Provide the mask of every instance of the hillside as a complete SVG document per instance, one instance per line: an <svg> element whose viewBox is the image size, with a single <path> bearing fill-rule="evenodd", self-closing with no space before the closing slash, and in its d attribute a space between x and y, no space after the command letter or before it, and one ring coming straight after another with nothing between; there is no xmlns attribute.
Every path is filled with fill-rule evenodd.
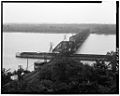
<svg viewBox="0 0 120 96"><path fill-rule="evenodd" d="M46 63L39 69L30 73L26 74L20 79L16 81L12 81L8 83L2 88L3 93L25 93L34 94L40 93L40 94L44 93L46 94L50 93L56 94L60 93L61 94L71 94L69 93L76 94L100 94L118 94L119 92L118 84L119 82L119 67L117 63L116 62L116 53L114 53L112 52L106 55L112 55L112 59L111 59L109 64L107 65L106 66L105 61L101 61L97 60L96 63L93 64L93 66L89 66L88 64L83 64L80 62L76 60L68 58L68 57L61 55L61 57L57 57L52 59L50 62ZM111 69L110 67L111 65Z"/></svg>

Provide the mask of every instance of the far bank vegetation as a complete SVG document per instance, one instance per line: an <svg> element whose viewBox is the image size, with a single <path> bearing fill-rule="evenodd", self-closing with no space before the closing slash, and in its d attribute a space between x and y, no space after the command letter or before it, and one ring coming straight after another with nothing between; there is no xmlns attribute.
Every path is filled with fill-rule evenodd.
<svg viewBox="0 0 120 96"><path fill-rule="evenodd" d="M77 33L83 31L85 29L89 29L91 33L104 34L116 34L116 25L114 24L4 24L3 27L3 32L28 32L43 33L41 32L46 33Z"/></svg>

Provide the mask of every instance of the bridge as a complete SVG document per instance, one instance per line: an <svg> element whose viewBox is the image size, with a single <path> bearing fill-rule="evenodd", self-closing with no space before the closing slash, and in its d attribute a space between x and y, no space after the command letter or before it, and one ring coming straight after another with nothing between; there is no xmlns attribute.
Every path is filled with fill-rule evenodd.
<svg viewBox="0 0 120 96"><path fill-rule="evenodd" d="M56 58L66 57L71 58L77 60L93 61L100 60L110 61L112 57L107 55L101 55L87 54L74 54L66 55L62 55L59 53L44 53L30 52L24 52L20 53L17 53L16 56L18 58L35 59L46 59L50 60L50 59L54 58L58 57Z"/></svg>
<svg viewBox="0 0 120 96"><path fill-rule="evenodd" d="M105 55L99 55L95 54L97 55L91 54L74 54L76 51L81 45L88 36L89 36L90 32L87 30L82 32L81 32L75 35L70 37L69 40L70 41L61 41L52 51L52 53L48 53L44 52L40 53L34 52L27 52L17 53L16 56L18 58L34 59L42 59L46 60L47 59L49 60L57 57L58 58L66 57L69 58L86 61L93 61L100 60L109 61L113 58L111 56Z"/></svg>

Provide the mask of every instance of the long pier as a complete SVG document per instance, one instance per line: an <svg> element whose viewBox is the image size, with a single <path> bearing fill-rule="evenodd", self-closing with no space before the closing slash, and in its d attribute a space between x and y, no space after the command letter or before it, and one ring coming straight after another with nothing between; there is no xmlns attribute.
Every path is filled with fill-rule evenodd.
<svg viewBox="0 0 120 96"><path fill-rule="evenodd" d="M16 57L19 58L24 58L29 59L27 58L32 59L50 59L55 58L57 58L55 57L60 58L65 56L58 54L60 53L43 53L29 52L25 52L17 54L16 53ZM70 54L72 55L67 55L66 57L79 60L93 61L100 60L110 61L112 57L110 56L104 55L100 55L86 54Z"/></svg>

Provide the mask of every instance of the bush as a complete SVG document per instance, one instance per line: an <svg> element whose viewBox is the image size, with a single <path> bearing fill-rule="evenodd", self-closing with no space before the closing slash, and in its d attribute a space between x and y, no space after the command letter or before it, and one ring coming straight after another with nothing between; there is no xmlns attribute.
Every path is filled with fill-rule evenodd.
<svg viewBox="0 0 120 96"><path fill-rule="evenodd" d="M40 93L83 93L87 94L94 93L112 93L116 94L120 91L118 89L119 75L119 70L116 68L118 67L114 58L115 54L112 53L113 59L111 59L110 64L106 65L104 61L96 61L96 63L92 66L88 65L84 65L81 63L75 60L69 59L68 57L54 58L53 60L46 64L39 70L30 74L27 78L25 78L21 81L12 82L4 88L4 92L17 92L24 93L22 92L31 93L35 92ZM114 66L114 69L113 67L109 68L109 65Z"/></svg>

